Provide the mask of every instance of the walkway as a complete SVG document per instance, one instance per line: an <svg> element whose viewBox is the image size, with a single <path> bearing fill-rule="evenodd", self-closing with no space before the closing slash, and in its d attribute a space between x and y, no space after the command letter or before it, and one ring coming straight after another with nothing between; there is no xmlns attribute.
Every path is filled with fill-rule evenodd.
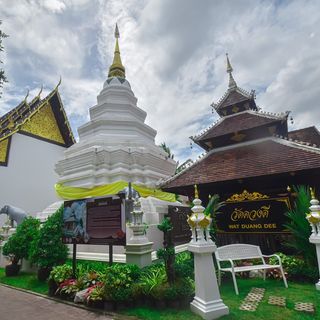
<svg viewBox="0 0 320 320"><path fill-rule="evenodd" d="M119 319L118 316L116 318L99 314L52 300L6 287L0 285L0 319L3 320L77 320L81 319L90 320L106 320ZM120 317L123 319L133 319L130 317Z"/></svg>

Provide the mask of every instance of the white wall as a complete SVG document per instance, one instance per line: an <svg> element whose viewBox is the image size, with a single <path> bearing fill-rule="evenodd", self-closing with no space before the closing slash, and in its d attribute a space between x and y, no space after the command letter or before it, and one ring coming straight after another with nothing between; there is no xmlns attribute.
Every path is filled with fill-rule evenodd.
<svg viewBox="0 0 320 320"><path fill-rule="evenodd" d="M7 167L0 166L0 208L4 205L9 204L23 209L29 214L34 215L39 212L58 199L54 189L54 185L57 181L58 177L54 170L54 166L57 161L62 159L65 148L17 133L12 136L8 165ZM0 227L5 218L0 216Z"/></svg>

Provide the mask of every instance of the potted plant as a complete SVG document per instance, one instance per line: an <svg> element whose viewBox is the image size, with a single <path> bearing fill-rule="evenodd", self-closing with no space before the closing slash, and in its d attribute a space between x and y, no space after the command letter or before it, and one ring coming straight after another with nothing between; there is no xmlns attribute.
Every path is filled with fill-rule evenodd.
<svg viewBox="0 0 320 320"><path fill-rule="evenodd" d="M63 264L67 258L68 253L68 249L66 245L62 243L62 224L63 206L61 206L56 212L47 219L40 229L39 233L36 238L32 241L30 251L30 256L31 262L35 263L38 267L38 278L40 281L44 281L48 278L53 267L57 265Z"/></svg>
<svg viewBox="0 0 320 320"><path fill-rule="evenodd" d="M68 265L64 264L59 266L54 267L50 274L49 280L48 283L48 291L49 296L51 296L55 295L60 284L69 279L72 277L72 267Z"/></svg>
<svg viewBox="0 0 320 320"><path fill-rule="evenodd" d="M30 245L34 238L38 235L40 223L39 220L32 217L28 217L17 227L16 231L8 240L4 245L3 250L3 255L8 257L11 262L11 265L6 266L5 271L7 276L13 276L17 275L20 269L19 263L23 258L28 259L29 257Z"/></svg>
<svg viewBox="0 0 320 320"><path fill-rule="evenodd" d="M88 288L86 295L86 300L85 298L86 304L90 307L92 307L101 309L104 307L105 291L103 284L103 283L100 282L93 286Z"/></svg>
<svg viewBox="0 0 320 320"><path fill-rule="evenodd" d="M139 268L135 265L114 265L107 268L105 272L105 276L103 277L104 287L106 295L105 308L106 310L110 311L115 308L120 309L125 307L127 301L132 300L132 291L131 286L138 280L140 272Z"/></svg>

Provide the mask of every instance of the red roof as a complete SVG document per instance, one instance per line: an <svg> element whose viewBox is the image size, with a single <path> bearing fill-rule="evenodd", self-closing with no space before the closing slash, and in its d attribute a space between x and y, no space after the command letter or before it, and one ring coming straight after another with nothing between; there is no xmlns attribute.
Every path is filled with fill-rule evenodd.
<svg viewBox="0 0 320 320"><path fill-rule="evenodd" d="M315 126L310 126L312 127L309 127L297 130L292 131L288 133L288 136L290 139L297 140L305 142L310 142L308 143L314 144L319 147L320 145L320 133Z"/></svg>
<svg viewBox="0 0 320 320"><path fill-rule="evenodd" d="M205 157L188 169L166 181L161 188L168 190L175 187L199 184L212 183L254 177L284 173L317 168L320 169L320 148L313 148L279 138L271 137L253 141L250 143L243 143L210 151Z"/></svg>
<svg viewBox="0 0 320 320"><path fill-rule="evenodd" d="M273 115L263 114L255 111L246 111L232 115L221 118L221 121L208 130L204 135L197 137L193 140L198 141L205 140L219 136L249 129L258 127L275 122L279 121L284 120L284 117Z"/></svg>

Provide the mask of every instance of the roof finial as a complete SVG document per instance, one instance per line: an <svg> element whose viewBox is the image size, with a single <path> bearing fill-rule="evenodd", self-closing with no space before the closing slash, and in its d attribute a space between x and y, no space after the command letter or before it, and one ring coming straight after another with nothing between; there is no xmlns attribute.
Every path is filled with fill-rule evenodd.
<svg viewBox="0 0 320 320"><path fill-rule="evenodd" d="M195 190L194 194L194 198L197 199L199 198L197 185L195 183L194 188L194 192Z"/></svg>
<svg viewBox="0 0 320 320"><path fill-rule="evenodd" d="M228 53L226 53L227 61L227 73L229 73L229 89L233 89L237 87L237 85L233 77L232 73L233 69L229 60Z"/></svg>
<svg viewBox="0 0 320 320"><path fill-rule="evenodd" d="M114 55L113 62L109 69L108 78L112 77L116 77L125 78L125 69L123 65L122 64L119 47L118 40L120 37L120 35L119 30L117 25L116 23L115 31L114 36L115 34L116 41Z"/></svg>

